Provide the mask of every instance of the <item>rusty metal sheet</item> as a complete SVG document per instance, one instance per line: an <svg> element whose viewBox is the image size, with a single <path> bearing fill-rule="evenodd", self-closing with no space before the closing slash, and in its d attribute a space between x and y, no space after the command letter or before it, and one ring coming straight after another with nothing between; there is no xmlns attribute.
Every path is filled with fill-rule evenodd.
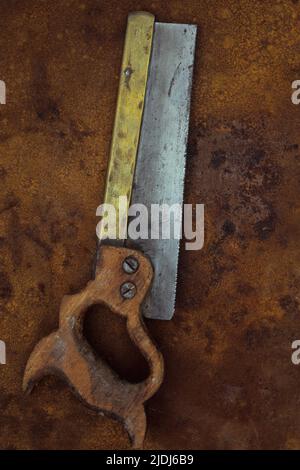
<svg viewBox="0 0 300 470"><path fill-rule="evenodd" d="M176 316L169 322L146 321L153 337L163 349L167 374L163 388L148 406L150 430L145 445L148 449L300 449L299 368L290 362L291 342L300 336L299 214L300 108L291 103L291 82L299 77L299 3L290 1L233 0L209 2L205 0L170 0L166 2L145 1L142 7L153 12L159 21L199 24L186 174L185 203L205 203L205 246L200 252L182 252L180 256ZM36 342L57 327L57 314L62 295L79 290L89 279L95 248L94 233L96 224L95 209L99 204L99 188L103 193L127 14L141 2L125 0L52 2L0 0L0 78L7 84L7 104L0 107L0 339L6 342L7 364L0 367L0 449L123 449L129 447L126 434L119 424L86 410L60 381L47 378L36 395L22 396L21 385L26 360ZM121 376L136 382L145 376L145 362L124 335L124 326L113 317L93 311L88 316L84 332L97 352L106 354L107 360Z"/></svg>

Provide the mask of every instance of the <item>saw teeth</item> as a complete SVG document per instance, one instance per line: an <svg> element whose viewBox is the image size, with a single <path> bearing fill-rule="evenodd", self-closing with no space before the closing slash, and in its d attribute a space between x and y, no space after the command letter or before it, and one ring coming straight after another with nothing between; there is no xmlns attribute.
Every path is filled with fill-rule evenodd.
<svg viewBox="0 0 300 470"><path fill-rule="evenodd" d="M143 203L150 213L152 204L166 204L170 206L183 203L184 184L186 161L186 151L189 120L190 100L196 33L196 26L179 24L156 23L154 32L145 103L131 203ZM152 289L143 306L143 313L147 318L160 319L171 319L175 311L177 276L179 253L179 240L150 240L134 240L134 247L139 249L151 259L155 273Z"/></svg>

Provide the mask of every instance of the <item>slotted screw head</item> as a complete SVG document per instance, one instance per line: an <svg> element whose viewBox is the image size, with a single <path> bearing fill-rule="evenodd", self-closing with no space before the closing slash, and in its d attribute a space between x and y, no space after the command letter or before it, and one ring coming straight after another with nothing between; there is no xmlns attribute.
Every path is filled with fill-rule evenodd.
<svg viewBox="0 0 300 470"><path fill-rule="evenodd" d="M131 256L130 256L126 258L125 259L122 266L125 273L126 272L128 274L132 274L136 272L137 271L139 267L139 263L137 259L135 257Z"/></svg>
<svg viewBox="0 0 300 470"><path fill-rule="evenodd" d="M125 299L132 299L136 294L136 285L131 282L126 282L121 285L120 290L121 296Z"/></svg>

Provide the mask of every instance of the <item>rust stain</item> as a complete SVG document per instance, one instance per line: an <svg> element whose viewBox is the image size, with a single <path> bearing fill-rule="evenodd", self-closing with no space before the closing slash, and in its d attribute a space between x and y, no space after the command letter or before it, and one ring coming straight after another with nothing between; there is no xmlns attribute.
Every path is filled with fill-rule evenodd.
<svg viewBox="0 0 300 470"><path fill-rule="evenodd" d="M128 441L122 426L85 408L58 379L46 379L30 397L22 394L22 376L28 356L37 342L57 327L59 305L63 295L81 289L90 278L95 246L96 208L101 201L114 114L127 13L137 9L150 10L160 21L195 23L199 25L191 114L191 128L188 153L185 202L205 204L206 246L199 252L181 252L179 271L177 306L174 318L171 322L146 322L162 351L166 362L166 379L159 393L149 401L147 408L149 428L144 447L151 449L257 449L300 448L300 438L298 397L299 369L290 362L290 346L300 330L299 301L299 212L300 110L290 100L291 82L299 77L299 3L287 0L279 2L251 0L172 0L164 2L146 0L102 1L100 6L93 0L67 2L55 0L51 2L2 0L0 5L1 29L0 71L8 89L7 104L0 109L1 192L0 198L0 238L0 338L5 340L11 353L8 364L0 369L0 427L6 431L0 435L0 448L33 449L128 449ZM121 339L125 333L112 317L105 317L107 356L123 365L118 368L138 378L144 374L144 364L130 343ZM102 334L103 317L92 315L87 330L95 347Z"/></svg>

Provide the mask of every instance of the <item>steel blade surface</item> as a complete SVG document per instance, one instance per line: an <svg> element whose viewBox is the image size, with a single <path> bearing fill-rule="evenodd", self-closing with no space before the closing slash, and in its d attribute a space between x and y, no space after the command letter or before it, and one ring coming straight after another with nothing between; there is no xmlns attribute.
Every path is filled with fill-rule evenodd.
<svg viewBox="0 0 300 470"><path fill-rule="evenodd" d="M144 111L132 195L131 204L143 203L147 207L150 215L151 204L183 204L183 199L186 151L188 134L190 101L196 34L197 29L195 25L157 23L155 24ZM174 238L170 240L159 239L135 240L128 240L126 244L139 249L151 258L155 273L152 289L143 306L144 317L168 320L173 316L175 303L178 258L180 241Z"/></svg>

